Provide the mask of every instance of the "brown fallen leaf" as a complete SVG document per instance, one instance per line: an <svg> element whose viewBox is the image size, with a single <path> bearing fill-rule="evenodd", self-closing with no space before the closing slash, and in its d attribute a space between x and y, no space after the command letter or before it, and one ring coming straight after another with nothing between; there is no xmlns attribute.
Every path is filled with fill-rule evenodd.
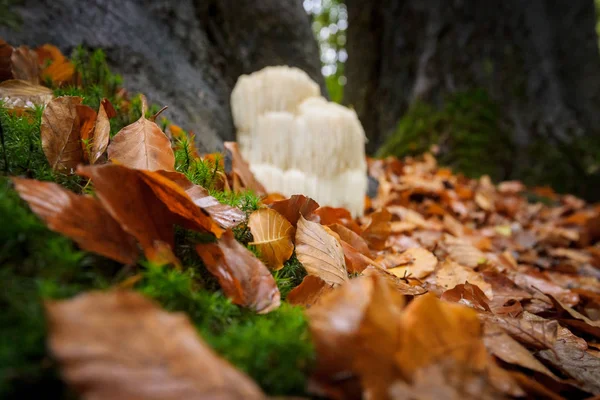
<svg viewBox="0 0 600 400"><path fill-rule="evenodd" d="M20 109L18 108L34 109L38 106L44 106L50 102L53 97L53 93L51 89L40 85L36 85L26 81L12 79L0 83L0 99L3 103L3 107L10 109Z"/></svg>
<svg viewBox="0 0 600 400"><path fill-rule="evenodd" d="M415 286L408 284L405 280L398 277L390 273L386 270L379 267L373 266L369 266L364 269L362 275L366 276L377 275L387 280L392 284L396 291L403 295L414 296L419 296L428 292L421 286Z"/></svg>
<svg viewBox="0 0 600 400"><path fill-rule="evenodd" d="M47 65L41 72L41 77L45 80L50 80L55 85L60 85L73 80L75 73L75 66L62 53L57 47L49 44L45 44L35 50L38 56L38 60L41 66Z"/></svg>
<svg viewBox="0 0 600 400"><path fill-rule="evenodd" d="M230 229L240 224L246 217L245 213L238 208L229 206L225 204L221 204L217 199L210 195L206 189L189 181L185 175L181 173L172 171L161 171L154 172L169 179L175 183L186 192L195 205L206 211L212 218L216 222L224 229Z"/></svg>
<svg viewBox="0 0 600 400"><path fill-rule="evenodd" d="M287 219L291 224L295 228L301 215L305 218L308 218L311 213L319 207L318 203L312 199L303 195L294 195L287 199L274 202L269 207L275 210Z"/></svg>
<svg viewBox="0 0 600 400"><path fill-rule="evenodd" d="M445 260L437 269L434 273L427 278L427 282L430 282L442 287L446 290L449 290L460 284L464 284L468 282L477 286L481 289L490 300L493 300L493 292L490 284L486 282L481 275L470 268L468 268L449 260Z"/></svg>
<svg viewBox="0 0 600 400"><path fill-rule="evenodd" d="M290 258L294 250L294 245L292 241L293 235L293 228L290 222L275 210L267 208L263 208L253 212L248 219L248 224L254 240L248 244L256 246L260 254L261 258L270 269L275 271L283 268L283 263Z"/></svg>
<svg viewBox="0 0 600 400"><path fill-rule="evenodd" d="M135 240L131 235L127 234L102 206L98 200L90 196L78 195L65 189L58 184L14 177L12 180L21 198L27 202L34 213L44 220L49 229L62 234L74 240L82 249L99 254L125 264L136 264L139 252Z"/></svg>
<svg viewBox="0 0 600 400"><path fill-rule="evenodd" d="M80 118L77 112L77 107L82 101L81 97L63 96L54 99L48 103L42 115L41 130L41 135L42 147L48 161L53 170L64 172L70 172L74 171L78 164L82 163L84 159L80 133Z"/></svg>
<svg viewBox="0 0 600 400"><path fill-rule="evenodd" d="M11 57L13 52L13 47L6 42L0 38L0 82L11 79L13 78L11 69L12 65Z"/></svg>
<svg viewBox="0 0 600 400"><path fill-rule="evenodd" d="M142 115L137 121L121 129L112 139L107 149L109 160L116 163L132 168L152 171L157 170L162 170L173 171L175 163L174 154L169 139L162 131L154 121L155 116L151 119L146 119L147 103L145 96L142 95Z"/></svg>
<svg viewBox="0 0 600 400"><path fill-rule="evenodd" d="M379 250L385 249L385 244L391 232L391 227L390 223L391 219L391 214L385 209L383 209L370 214L370 221L363 229L361 236L365 239L372 249Z"/></svg>
<svg viewBox="0 0 600 400"><path fill-rule="evenodd" d="M298 259L302 264L309 275L313 275L322 279L330 285L341 284L348 280L346 267L342 248L338 241L332 236L319 224L314 222L308 221L301 216L298 222L295 239L296 247L296 254Z"/></svg>
<svg viewBox="0 0 600 400"><path fill-rule="evenodd" d="M492 312L488 304L489 300L481 290L480 288L467 282L463 284L458 285L442 294L441 299L446 301L458 303L465 305L479 311L483 311Z"/></svg>
<svg viewBox="0 0 600 400"><path fill-rule="evenodd" d="M367 242L360 235L348 228L338 223L335 223L328 226L330 229L338 234L341 240L342 240L362 254L370 259L372 256L371 251L368 246Z"/></svg>
<svg viewBox="0 0 600 400"><path fill-rule="evenodd" d="M249 165L242 156L239 150L236 142L224 142L224 146L228 153L228 156L231 158L232 172L238 176L245 188L253 191L258 195L263 195L267 193L264 187L254 176L250 169Z"/></svg>
<svg viewBox="0 0 600 400"><path fill-rule="evenodd" d="M136 293L127 291L89 292L69 300L45 302L48 321L50 350L59 363L66 382L85 399L154 399L158 400L215 398L224 399L267 399L259 387L247 376L236 369L218 355L198 337L196 329L184 314L167 312L151 301Z"/></svg>
<svg viewBox="0 0 600 400"><path fill-rule="evenodd" d="M533 320L522 317L516 318L503 316L484 314L479 314L481 320L487 323L492 323L499 326L513 338L519 342L529 347L537 349L549 349L553 348L557 335L559 325L557 321L543 320ZM524 316L529 315L525 311Z"/></svg>
<svg viewBox="0 0 600 400"><path fill-rule="evenodd" d="M594 321L565 304L551 294L546 295L552 300L557 310L566 315L560 319L560 321L579 331L592 335L599 339L600 335L600 321Z"/></svg>
<svg viewBox="0 0 600 400"><path fill-rule="evenodd" d="M95 164L105 152L109 144L110 130L110 123L108 114L106 108L106 104L111 104L104 101L104 98L100 105L95 121L95 125L91 139L89 155L90 164Z"/></svg>
<svg viewBox="0 0 600 400"><path fill-rule="evenodd" d="M367 267L371 265L378 265L375 261L366 256L344 241L340 239L338 240L342 248L346 265L347 272L351 274L356 273L360 273Z"/></svg>
<svg viewBox="0 0 600 400"><path fill-rule="evenodd" d="M76 104L76 110L79 121L79 126L80 142L82 147L84 160L89 162L89 153L91 153L91 141L93 134L96 122L97 113L90 107L86 105Z"/></svg>
<svg viewBox="0 0 600 400"><path fill-rule="evenodd" d="M484 253L471 244L464 240L450 236L446 236L444 242L445 247L449 255L453 260L462 265L473 268L483 263L485 263L487 258Z"/></svg>
<svg viewBox="0 0 600 400"><path fill-rule="evenodd" d="M258 259L243 245L237 242L231 230L227 230L216 243L199 244L195 247L206 267L218 280L225 294L236 304L251 308L259 313L267 313L279 307L280 303L280 294L274 279L264 264Z"/></svg>
<svg viewBox="0 0 600 400"><path fill-rule="evenodd" d="M388 268L388 272L400 277L410 276L419 279L425 278L434 271L438 263L438 259L434 254L427 250L422 248L413 248L405 251L402 255L406 257L407 261L405 266L397 266L393 268Z"/></svg>
<svg viewBox="0 0 600 400"><path fill-rule="evenodd" d="M26 46L21 46L14 49L11 56L11 61L12 65L11 69L13 78L15 79L27 81L35 85L39 84L39 76L40 72L38 62L37 53Z"/></svg>
<svg viewBox="0 0 600 400"><path fill-rule="evenodd" d="M358 234L362 233L360 226L356 223L348 210L344 208L339 208L324 206L317 209L308 217L306 219L328 226L333 224L338 223L350 229Z"/></svg>
<svg viewBox="0 0 600 400"><path fill-rule="evenodd" d="M320 278L311 275L307 275L300 284L290 291L286 299L287 302L294 305L301 305L308 308L315 304L320 300L321 296L330 291L333 290L333 286L328 284Z"/></svg>

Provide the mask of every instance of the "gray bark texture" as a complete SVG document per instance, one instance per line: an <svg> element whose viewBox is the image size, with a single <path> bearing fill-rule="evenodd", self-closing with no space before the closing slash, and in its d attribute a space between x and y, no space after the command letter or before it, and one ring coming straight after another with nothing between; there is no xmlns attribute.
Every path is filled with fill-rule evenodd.
<svg viewBox="0 0 600 400"><path fill-rule="evenodd" d="M82 1L60 0L25 0L13 9L23 19L19 30L0 26L0 36L13 45L37 46L46 43L54 44L67 54L79 45L94 49L103 49L113 70L123 76L126 89L133 93L145 93L151 103L170 106L164 115L184 128L195 132L200 150L211 152L222 149L222 141L235 139L229 96L238 77L270 65L289 65L303 69L325 89L320 67L318 47L311 30L309 17L303 9L301 0L96 0Z"/></svg>
<svg viewBox="0 0 600 400"><path fill-rule="evenodd" d="M355 108L370 139L367 151L374 152L395 128L399 119L411 104L418 98L438 105L446 94L470 88L484 88L500 105L514 132L513 140L519 149L524 149L535 140L541 139L565 149L575 137L598 135L600 127L600 61L597 36L595 32L596 14L593 0L554 1L550 0L512 0L492 1L470 0L346 0L349 16L346 102ZM525 153L517 151L515 162L515 174L534 163ZM577 163L577 154L565 154L565 158Z"/></svg>

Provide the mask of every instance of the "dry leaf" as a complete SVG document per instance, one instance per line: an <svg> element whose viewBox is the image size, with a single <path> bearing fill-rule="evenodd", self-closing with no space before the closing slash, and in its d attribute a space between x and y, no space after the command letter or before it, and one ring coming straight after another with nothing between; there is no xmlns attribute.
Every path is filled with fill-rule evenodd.
<svg viewBox="0 0 600 400"><path fill-rule="evenodd" d="M256 194L261 195L267 194L264 187L253 175L248 164L243 158L239 150L236 142L224 142L224 146L228 153L227 155L231 158L232 168L232 172L237 175L246 189L253 190Z"/></svg>
<svg viewBox="0 0 600 400"><path fill-rule="evenodd" d="M379 267L373 266L369 266L363 271L362 275L367 276L377 275L387 280L394 286L395 290L401 294L411 296L419 296L428 292L421 286L413 286L406 282L409 280L402 279L390 273L386 270Z"/></svg>
<svg viewBox="0 0 600 400"><path fill-rule="evenodd" d="M151 301L134 292L115 291L111 292L92 292L80 295L70 300L46 302L49 330L49 348L61 366L62 376L84 399L217 399L267 399L258 386L248 377L221 358L198 337L196 329L184 314L167 312Z"/></svg>
<svg viewBox="0 0 600 400"><path fill-rule="evenodd" d="M390 223L391 219L391 214L385 209L377 211L370 215L370 221L366 227L362 230L362 237L365 239L372 249L379 250L385 249L385 244L391 232L391 227Z"/></svg>
<svg viewBox="0 0 600 400"><path fill-rule="evenodd" d="M481 264L486 262L487 258L484 253L466 241L461 239L459 239L446 235L444 243L447 251L452 259L461 265L473 268Z"/></svg>
<svg viewBox="0 0 600 400"><path fill-rule="evenodd" d="M52 100L53 96L52 90L43 86L30 83L26 81L18 80L7 80L0 83L0 100L2 101L3 107L10 109L16 109L21 108L34 109L38 106L44 106Z"/></svg>
<svg viewBox="0 0 600 400"><path fill-rule="evenodd" d="M69 61L56 46L46 44L36 49L36 51L40 65L46 65L49 61L49 64L41 71L41 75L44 80L49 79L54 85L59 85L73 80L75 73L75 65Z"/></svg>
<svg viewBox="0 0 600 400"><path fill-rule="evenodd" d="M310 218L306 217L306 219L328 226L333 224L338 223L350 229L356 233L361 235L362 231L348 210L344 208L337 208L325 206L317 208L310 216Z"/></svg>
<svg viewBox="0 0 600 400"><path fill-rule="evenodd" d="M11 69L12 65L11 57L13 52L13 47L6 42L0 38L0 82L11 79L13 78Z"/></svg>
<svg viewBox="0 0 600 400"><path fill-rule="evenodd" d="M237 208L222 204L215 198L209 195L208 190L189 181L185 175L181 173L172 171L154 171L159 174L169 179L174 182L186 192L195 205L206 211L212 218L216 222L224 229L230 229L240 224L246 217L244 212Z"/></svg>
<svg viewBox="0 0 600 400"><path fill-rule="evenodd" d="M295 229L297 222L301 214L304 218L308 218L311 213L319 207L318 203L312 199L303 195L293 195L288 199L275 202L269 206L286 218L292 225Z"/></svg>
<svg viewBox="0 0 600 400"><path fill-rule="evenodd" d="M413 248L405 251L401 256L406 257L406 266L397 266L393 268L388 268L388 272L400 277L410 276L419 279L425 278L434 271L438 263L438 259L434 254L427 250L422 248Z"/></svg>
<svg viewBox="0 0 600 400"><path fill-rule="evenodd" d="M450 290L456 286L468 282L475 285L481 289L489 299L493 300L493 293L491 285L485 281L481 275L470 268L465 267L447 259L438 268L433 275L427 278L427 281L442 287L446 290Z"/></svg>
<svg viewBox="0 0 600 400"><path fill-rule="evenodd" d="M139 252L134 238L125 232L96 199L90 196L77 195L54 183L19 178L13 177L15 188L23 200L27 202L34 213L44 220L49 229L62 234L74 240L82 249L96 253L125 264L133 264L137 261Z"/></svg>
<svg viewBox="0 0 600 400"><path fill-rule="evenodd" d="M300 284L290 291L286 299L287 302L294 305L301 305L305 307L309 307L315 304L320 300L321 296L330 291L334 288L321 279L315 276L307 275Z"/></svg>
<svg viewBox="0 0 600 400"><path fill-rule="evenodd" d="M446 301L458 303L462 304L482 312L485 311L492 312L488 304L489 300L481 290L480 288L467 282L456 286L452 289L447 291L442 294L441 299Z"/></svg>
<svg viewBox="0 0 600 400"><path fill-rule="evenodd" d="M289 259L294 251L294 245L292 241L293 233L293 228L289 221L275 210L267 208L263 208L255 211L249 216L248 226L250 229L254 240L248 244L256 246L262 259L269 268L273 270L278 270L283 268L283 263Z"/></svg>
<svg viewBox="0 0 600 400"><path fill-rule="evenodd" d="M494 323L500 327L516 340L529 347L540 349L548 349L553 347L557 337L558 327L558 323L555 321L543 320L533 320L521 317L517 318L496 315L480 314L480 318L487 323Z"/></svg>
<svg viewBox="0 0 600 400"><path fill-rule="evenodd" d="M91 164L95 164L105 152L109 143L110 131L110 123L108 114L106 108L106 104L111 104L104 101L104 98L100 105L96 119L90 146L89 158Z"/></svg>
<svg viewBox="0 0 600 400"><path fill-rule="evenodd" d="M274 279L264 264L258 259L245 247L235 240L232 230L227 230L217 243L199 244L195 247L206 267L218 280L225 294L236 304L251 308L259 313L267 313L279 307L280 303L280 294Z"/></svg>
<svg viewBox="0 0 600 400"><path fill-rule="evenodd" d="M298 259L303 265L309 275L313 275L322 279L329 284L341 284L348 280L346 267L342 248L338 241L332 236L319 224L314 222L308 221L301 216L298 222L295 239L296 247L296 254Z"/></svg>
<svg viewBox="0 0 600 400"><path fill-rule="evenodd" d="M372 255L367 243L362 237L355 232L348 228L338 223L335 223L328 226L330 229L338 234L341 240L342 240L365 256L370 258Z"/></svg>
<svg viewBox="0 0 600 400"><path fill-rule="evenodd" d="M366 268L371 265L378 265L375 261L364 255L343 240L339 239L339 242L342 247L344 258L346 265L347 272L351 274L354 273L360 273Z"/></svg>
<svg viewBox="0 0 600 400"><path fill-rule="evenodd" d="M108 146L108 157L110 161L132 168L152 171L157 170L165 170L170 171L174 170L175 160L173 151L169 139L161 130L155 122L145 118L147 107L146 98L142 95L142 115L136 122L123 128L112 138L111 142Z"/></svg>
<svg viewBox="0 0 600 400"><path fill-rule="evenodd" d="M546 295L551 299L558 311L566 314L566 318L561 318L561 322L577 330L594 336L599 339L600 335L600 321L593 321L586 316L580 313L562 302L554 296L550 294Z"/></svg>
<svg viewBox="0 0 600 400"><path fill-rule="evenodd" d="M26 46L21 46L14 49L11 56L12 69L12 75L14 79L23 80L31 83L35 85L39 84L39 73L40 75L37 53Z"/></svg>
<svg viewBox="0 0 600 400"><path fill-rule="evenodd" d="M48 161L53 170L64 172L71 172L84 160L80 134L80 119L77 111L77 107L81 102L81 97L63 96L54 99L48 103L42 115L41 132L42 147Z"/></svg>

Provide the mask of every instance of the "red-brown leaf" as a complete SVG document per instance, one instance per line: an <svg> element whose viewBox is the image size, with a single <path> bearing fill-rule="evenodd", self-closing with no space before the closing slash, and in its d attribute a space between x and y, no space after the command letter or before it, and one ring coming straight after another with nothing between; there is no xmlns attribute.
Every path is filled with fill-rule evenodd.
<svg viewBox="0 0 600 400"><path fill-rule="evenodd" d="M312 199L303 195L293 195L288 199L277 201L269 206L285 217L292 225L295 228L301 215L305 218L308 218L311 213L319 207L318 203Z"/></svg>
<svg viewBox="0 0 600 400"><path fill-rule="evenodd" d="M263 195L267 193L263 185L256 179L251 171L248 163L243 158L239 150L236 142L224 142L224 146L232 160L232 172L239 177L244 187L244 188L252 190L259 195Z"/></svg>
<svg viewBox="0 0 600 400"><path fill-rule="evenodd" d="M369 223L364 228L362 232L362 237L365 239L372 249L379 250L385 249L385 244L391 232L391 227L390 223L391 219L391 215L386 209L382 209L371 214Z"/></svg>
<svg viewBox="0 0 600 400"><path fill-rule="evenodd" d="M13 78L15 79L27 81L33 84L39 84L39 76L40 72L38 62L37 53L26 46L21 46L14 49L11 56L11 61L12 65L11 69Z"/></svg>

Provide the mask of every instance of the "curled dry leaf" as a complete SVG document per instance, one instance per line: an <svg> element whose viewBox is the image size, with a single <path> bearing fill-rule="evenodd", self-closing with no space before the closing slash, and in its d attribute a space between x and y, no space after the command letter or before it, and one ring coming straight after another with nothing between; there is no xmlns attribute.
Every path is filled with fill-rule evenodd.
<svg viewBox="0 0 600 400"><path fill-rule="evenodd" d="M106 108L106 104L111 104L103 100L101 103L95 120L95 124L89 150L89 159L91 164L95 164L105 152L109 143L110 131L110 123L108 114Z"/></svg>
<svg viewBox="0 0 600 400"><path fill-rule="evenodd" d="M596 338L600 338L600 321L594 321L565 304L549 293L548 296L552 301L556 309L561 313L565 314L563 318L561 318L561 322L579 331L595 336Z"/></svg>
<svg viewBox="0 0 600 400"><path fill-rule="evenodd" d="M184 314L167 312L138 293L123 291L85 293L69 300L46 302L46 312L48 317L50 350L59 363L66 382L85 399L153 399L157 400L215 398L224 399L267 399L259 387L247 376L222 359L199 338L196 330Z"/></svg>
<svg viewBox="0 0 600 400"><path fill-rule="evenodd" d="M303 265L309 275L313 275L322 279L329 284L341 284L348 280L343 250L338 241L332 236L319 224L314 222L308 221L301 216L298 222L295 239L296 247L296 254L298 259Z"/></svg>
<svg viewBox="0 0 600 400"><path fill-rule="evenodd" d="M11 61L12 65L11 69L13 78L16 79L27 81L35 85L39 84L39 75L40 73L37 53L26 46L21 46L14 49L11 56Z"/></svg>
<svg viewBox="0 0 600 400"><path fill-rule="evenodd" d="M208 190L189 181L185 175L181 173L172 171L156 171L154 172L169 179L175 183L186 192L195 205L206 211L212 218L216 222L224 229L230 229L240 224L246 217L244 212L237 208L222 204L214 197L209 195Z"/></svg>
<svg viewBox="0 0 600 400"><path fill-rule="evenodd" d="M318 203L312 199L303 195L293 195L288 199L277 201L269 206L286 218L291 224L295 228L301 215L305 218L308 218L311 213L319 207Z"/></svg>
<svg viewBox="0 0 600 400"><path fill-rule="evenodd" d="M360 273L367 267L371 265L378 265L375 261L364 255L358 251L353 247L344 241L339 238L339 242L342 247L343 252L346 265L347 272L352 274L353 273Z"/></svg>
<svg viewBox="0 0 600 400"><path fill-rule="evenodd" d="M289 292L287 296L286 301L294 305L301 305L307 307L309 307L315 304L320 300L321 296L330 291L333 290L333 286L328 284L320 278L308 274L299 285Z"/></svg>
<svg viewBox="0 0 600 400"><path fill-rule="evenodd" d="M217 243L199 244L195 247L206 267L218 280L225 294L236 304L251 308L259 313L267 313L279 307L280 303L280 294L274 279L267 267L245 247L236 240L231 230L227 230Z"/></svg>
<svg viewBox="0 0 600 400"><path fill-rule="evenodd" d="M108 157L110 161L132 168L152 171L157 170L165 170L170 171L174 170L175 160L170 141L154 121L148 120L145 116L147 108L146 98L142 95L142 116L135 122L123 128L113 137L111 142L108 146Z"/></svg>
<svg viewBox="0 0 600 400"><path fill-rule="evenodd" d="M0 38L0 82L11 79L13 78L11 69L12 63L11 58L13 51L13 47L6 42Z"/></svg>
<svg viewBox="0 0 600 400"><path fill-rule="evenodd" d="M389 268L387 271L399 277L410 276L419 279L424 278L433 272L438 263L438 259L434 254L427 250L422 248L413 248L405 251L402 255L407 257L407 261L405 266L397 266L393 268Z"/></svg>
<svg viewBox="0 0 600 400"><path fill-rule="evenodd" d="M385 249L385 244L391 232L391 214L385 209L383 209L370 214L370 221L362 232L362 237L365 239L372 249L379 250Z"/></svg>
<svg viewBox="0 0 600 400"><path fill-rule="evenodd" d="M252 190L259 195L263 195L267 193L264 187L254 176L250 169L249 165L242 156L239 150L236 142L224 142L224 146L227 151L227 155L231 160L232 172L239 177L244 188Z"/></svg>
<svg viewBox="0 0 600 400"><path fill-rule="evenodd" d="M480 288L467 282L464 284L460 284L442 294L441 299L446 301L458 303L465 305L479 311L483 311L492 312L488 304L489 300L481 290Z"/></svg>
<svg viewBox="0 0 600 400"><path fill-rule="evenodd" d="M278 270L283 268L283 263L290 258L294 250L294 245L292 241L293 233L293 228L290 222L275 210L267 208L263 208L255 211L249 216L248 227L250 228L254 241L248 244L256 246L263 260L268 267L273 270Z"/></svg>
<svg viewBox="0 0 600 400"><path fill-rule="evenodd" d="M338 223L350 229L358 234L362 233L360 226L356 223L347 209L324 206L317 209L308 217L306 219L328 226L333 224Z"/></svg>
<svg viewBox="0 0 600 400"><path fill-rule="evenodd" d="M81 102L81 97L64 96L56 98L49 102L44 111L42 116L41 129L41 135L42 147L47 159L53 170L64 172L69 172L74 170L84 160L83 151L81 144L80 129L80 119L77 111L77 107Z"/></svg>
<svg viewBox="0 0 600 400"><path fill-rule="evenodd" d="M21 198L27 202L34 213L44 220L49 229L62 234L74 240L82 249L96 253L125 264L134 264L137 260L139 252L134 238L123 230L120 226L102 206L98 200L90 196L77 195L54 183L18 178L11 178Z"/></svg>
<svg viewBox="0 0 600 400"><path fill-rule="evenodd" d="M8 80L0 83L0 100L2 101L3 107L10 109L16 109L21 108L34 109L38 106L44 106L50 102L53 97L53 93L51 89L40 85L36 85L26 81L18 80Z"/></svg>

